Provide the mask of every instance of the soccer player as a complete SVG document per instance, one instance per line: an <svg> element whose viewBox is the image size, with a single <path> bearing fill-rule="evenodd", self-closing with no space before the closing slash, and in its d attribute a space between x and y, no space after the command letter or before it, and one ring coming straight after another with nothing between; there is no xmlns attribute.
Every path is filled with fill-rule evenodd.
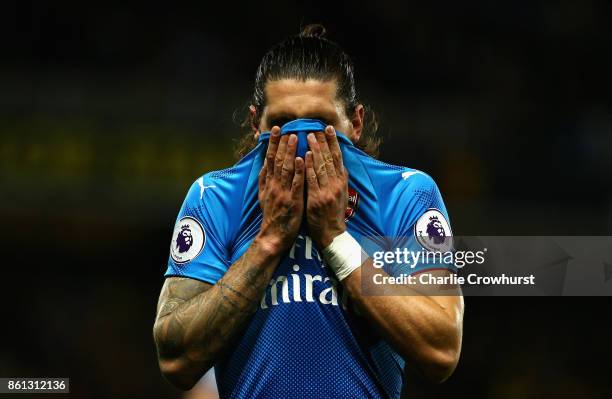
<svg viewBox="0 0 612 399"><path fill-rule="evenodd" d="M357 100L352 61L338 45L324 37L325 29L319 25L308 25L300 35L287 38L265 54L258 69L250 113L252 132L242 143L249 151L231 168L205 174L192 184L175 223L165 281L160 296L154 332L160 368L168 380L181 389L190 389L213 365L221 398L399 398L407 369L418 373L429 380L440 382L448 378L458 363L462 333L463 303L461 295L431 296L418 294L413 287L403 286L397 295L368 295L361 286L365 268L373 266L360 242L365 237L408 237L412 249L416 243L425 246L451 235L447 212L435 182L427 175L413 169L386 164L369 155L377 151L377 142L366 128L366 109ZM453 270L427 270L432 266L414 265L410 271L447 275Z"/></svg>

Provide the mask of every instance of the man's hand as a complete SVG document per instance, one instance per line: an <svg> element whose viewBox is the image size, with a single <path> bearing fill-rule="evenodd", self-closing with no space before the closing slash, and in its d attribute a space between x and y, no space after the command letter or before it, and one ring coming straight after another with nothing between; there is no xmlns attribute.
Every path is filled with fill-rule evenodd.
<svg viewBox="0 0 612 399"><path fill-rule="evenodd" d="M153 329L161 372L174 384L181 389L191 389L200 378L231 346L234 341L243 334L252 314L258 309L261 298L281 258L283 251L293 244L302 220L304 204L304 159L295 157L297 139L295 135L280 137L280 128L273 127L264 166L259 174L259 199L263 214L262 229L244 254L232 264L222 278L212 285L187 278L168 277L161 292L156 322Z"/></svg>
<svg viewBox="0 0 612 399"><path fill-rule="evenodd" d="M298 233L303 214L304 202L303 198L304 182L304 160L300 157L295 157L297 142L297 136L293 134L280 137L280 128L276 126L272 128L264 165L259 175L259 192L258 197L263 215L263 219L259 235L261 242L274 252L279 253L289 248L293 243Z"/></svg>
<svg viewBox="0 0 612 399"><path fill-rule="evenodd" d="M346 230L345 213L348 201L348 173L344 167L340 147L333 126L327 126L325 132L309 133L308 138L308 143L311 150L307 152L305 161L308 189L306 214L310 234L320 250L329 246L333 239Z"/></svg>

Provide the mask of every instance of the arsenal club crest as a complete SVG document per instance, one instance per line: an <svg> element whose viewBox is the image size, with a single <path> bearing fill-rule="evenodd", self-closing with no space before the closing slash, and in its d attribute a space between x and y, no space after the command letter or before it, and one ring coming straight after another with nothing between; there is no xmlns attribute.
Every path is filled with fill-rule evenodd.
<svg viewBox="0 0 612 399"><path fill-rule="evenodd" d="M357 191L349 187L348 192L348 205L345 211L345 222L346 222L351 218L353 217L358 207L359 203L359 195Z"/></svg>

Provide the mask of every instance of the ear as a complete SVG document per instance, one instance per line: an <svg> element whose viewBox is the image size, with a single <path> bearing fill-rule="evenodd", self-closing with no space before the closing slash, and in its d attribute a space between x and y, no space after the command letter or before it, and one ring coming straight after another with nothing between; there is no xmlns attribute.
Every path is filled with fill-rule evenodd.
<svg viewBox="0 0 612 399"><path fill-rule="evenodd" d="M354 109L353 115L351 117L351 121L353 133L353 137L352 138L355 143L359 141L363 130L364 124L364 118L365 110L363 104L358 104Z"/></svg>
<svg viewBox="0 0 612 399"><path fill-rule="evenodd" d="M255 105L250 105L249 108L250 122L253 133L256 140L259 138L260 132L258 127L255 123L256 118L257 114Z"/></svg>

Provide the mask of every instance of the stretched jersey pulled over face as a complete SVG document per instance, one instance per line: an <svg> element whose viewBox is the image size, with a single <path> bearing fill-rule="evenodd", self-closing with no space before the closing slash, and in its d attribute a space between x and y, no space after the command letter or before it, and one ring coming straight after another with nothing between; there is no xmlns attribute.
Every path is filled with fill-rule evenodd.
<svg viewBox="0 0 612 399"><path fill-rule="evenodd" d="M223 398L369 398L400 397L405 361L356 314L332 271L323 262L304 224L293 246L280 262L262 298L257 311L236 344L227 349L215 365L216 378L220 394ZM214 284L247 249L260 229L262 214L258 201L258 175L263 163L270 133L262 133L256 148L231 168L208 173L196 180L190 189L179 213L172 239L170 256L166 276L187 277ZM412 169L390 165L374 159L355 147L347 137L338 133L345 166L349 173L349 205L346 212L348 232L356 238L374 236L397 237L411 237L411 245L418 245L421 234L450 236L448 216L437 186L428 175ZM321 121L297 119L283 126L280 134L298 133L299 145L305 145L305 131L323 131L325 126ZM417 272L431 266L417 265L411 272ZM415 226L423 226L431 231L425 232Z"/></svg>

